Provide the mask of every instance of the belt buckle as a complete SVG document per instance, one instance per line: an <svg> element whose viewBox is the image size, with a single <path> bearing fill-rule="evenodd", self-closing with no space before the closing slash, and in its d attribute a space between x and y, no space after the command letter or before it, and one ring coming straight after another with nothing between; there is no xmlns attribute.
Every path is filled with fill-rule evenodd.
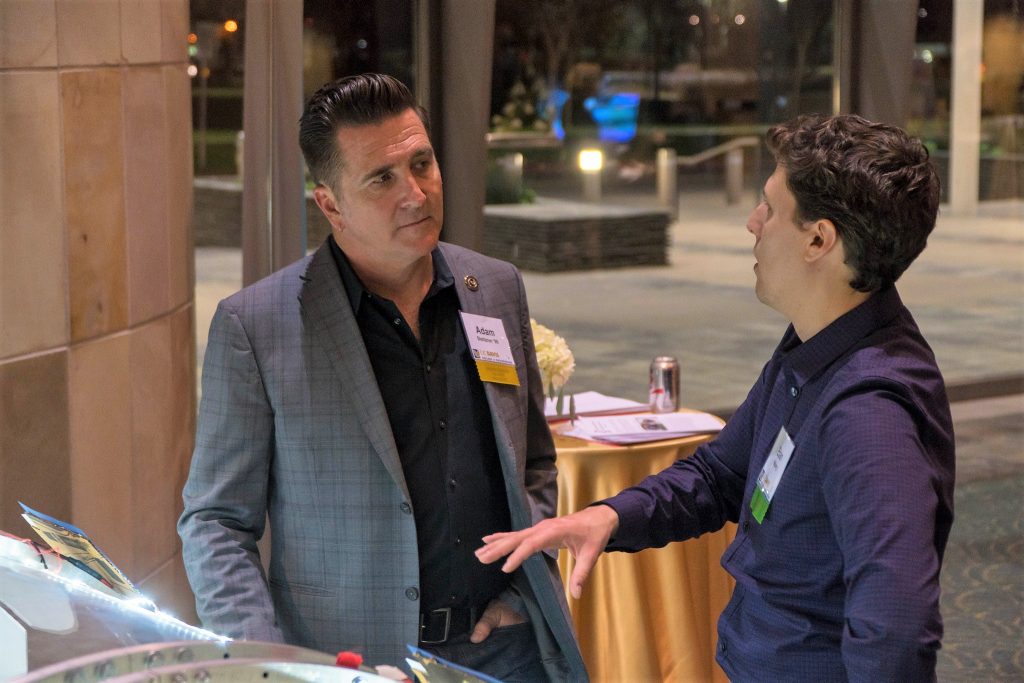
<svg viewBox="0 0 1024 683"><path fill-rule="evenodd" d="M428 645L441 644L445 643L448 639L451 625L451 620L452 608L446 607L432 610L428 613L421 615L420 632L421 636L420 643ZM430 615L439 614L444 614L444 632L442 637L438 640L427 640L423 637L426 626L424 617L428 614Z"/></svg>

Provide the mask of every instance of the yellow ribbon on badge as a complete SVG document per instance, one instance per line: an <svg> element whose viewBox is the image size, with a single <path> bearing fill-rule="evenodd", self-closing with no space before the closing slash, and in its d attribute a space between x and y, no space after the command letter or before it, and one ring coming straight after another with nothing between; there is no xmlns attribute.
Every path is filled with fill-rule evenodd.
<svg viewBox="0 0 1024 683"><path fill-rule="evenodd" d="M476 360L476 366L481 380L485 382L490 382L510 385L519 386L518 376L515 366L483 360Z"/></svg>

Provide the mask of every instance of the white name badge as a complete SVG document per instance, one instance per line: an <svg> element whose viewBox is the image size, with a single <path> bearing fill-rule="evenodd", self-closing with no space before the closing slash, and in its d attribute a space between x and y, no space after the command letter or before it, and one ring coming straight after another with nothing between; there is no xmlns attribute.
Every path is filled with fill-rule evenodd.
<svg viewBox="0 0 1024 683"><path fill-rule="evenodd" d="M482 381L519 386L518 376L509 343L501 319L460 312L466 338Z"/></svg>
<svg viewBox="0 0 1024 683"><path fill-rule="evenodd" d="M786 467L795 448L795 444L786 431L785 427L781 427L766 462L758 477L754 493L750 505L752 514L758 523L762 522Z"/></svg>

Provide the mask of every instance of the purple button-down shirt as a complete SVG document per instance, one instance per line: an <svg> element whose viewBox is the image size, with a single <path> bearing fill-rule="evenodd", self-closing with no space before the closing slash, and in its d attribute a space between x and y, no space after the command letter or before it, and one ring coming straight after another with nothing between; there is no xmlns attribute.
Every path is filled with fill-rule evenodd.
<svg viewBox="0 0 1024 683"><path fill-rule="evenodd" d="M939 572L953 517L954 445L948 398L932 352L894 288L879 292L802 344L790 326L751 392L717 438L689 457L605 502L618 512L621 522L608 550L636 551L720 529L727 520L739 522L738 532L721 563L738 582L719 623L718 661L732 680L895 681L933 680L942 627L939 611ZM776 437L784 427L796 445L761 524L751 516L750 502L756 481Z"/></svg>

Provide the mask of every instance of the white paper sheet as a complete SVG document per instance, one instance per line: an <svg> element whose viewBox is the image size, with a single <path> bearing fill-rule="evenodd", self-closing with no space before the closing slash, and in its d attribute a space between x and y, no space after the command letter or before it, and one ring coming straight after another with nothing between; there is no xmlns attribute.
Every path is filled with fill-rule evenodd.
<svg viewBox="0 0 1024 683"><path fill-rule="evenodd" d="M714 416L703 412L657 414L648 412L628 415L593 417L583 417L576 420L571 429L564 431L566 435L584 439L620 444L628 444L669 439L698 434L715 433L721 430L723 424Z"/></svg>

